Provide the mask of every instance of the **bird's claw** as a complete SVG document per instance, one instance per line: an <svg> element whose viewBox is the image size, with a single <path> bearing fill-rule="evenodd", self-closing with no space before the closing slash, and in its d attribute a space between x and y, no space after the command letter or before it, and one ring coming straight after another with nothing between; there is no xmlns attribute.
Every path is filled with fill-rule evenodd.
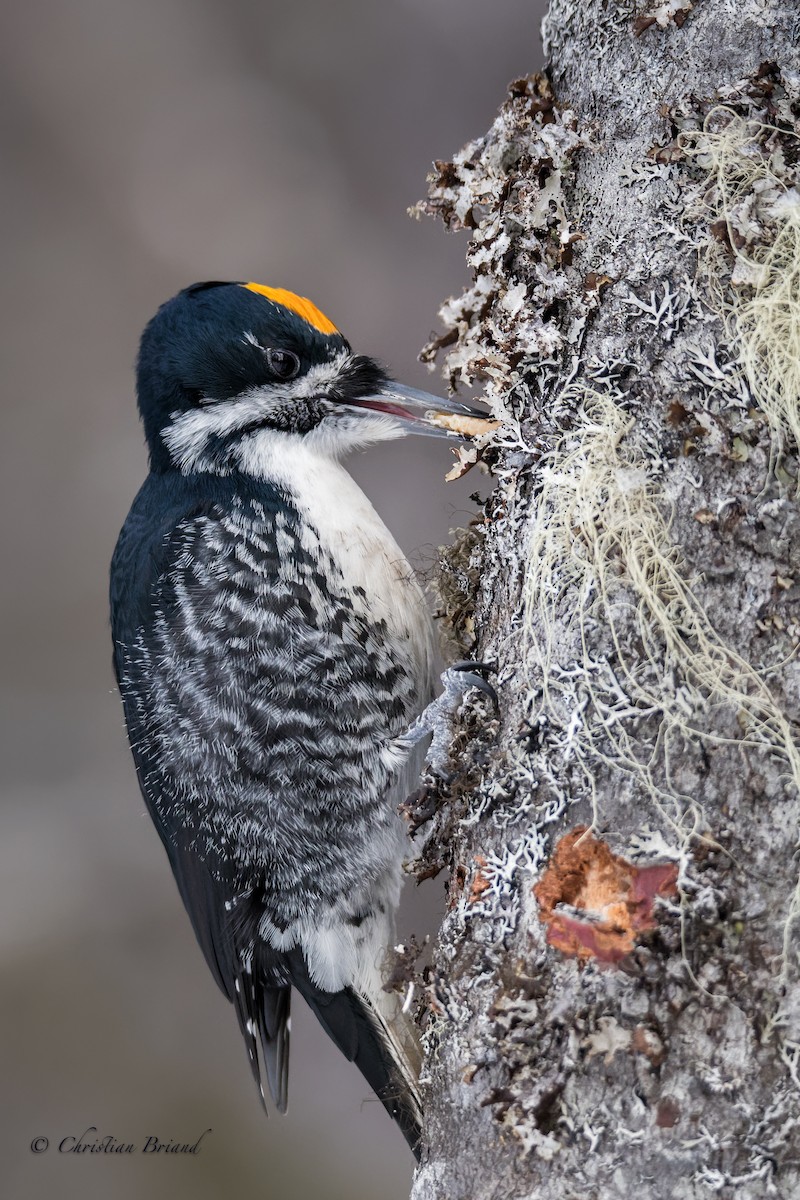
<svg viewBox="0 0 800 1200"><path fill-rule="evenodd" d="M480 671L488 674L496 672L496 664L471 660L462 660L451 665L443 676L443 683L447 686L444 677L450 672L457 672L460 677L460 686L462 691L466 691L470 687L477 688L489 697L496 711L500 707L496 691Z"/></svg>

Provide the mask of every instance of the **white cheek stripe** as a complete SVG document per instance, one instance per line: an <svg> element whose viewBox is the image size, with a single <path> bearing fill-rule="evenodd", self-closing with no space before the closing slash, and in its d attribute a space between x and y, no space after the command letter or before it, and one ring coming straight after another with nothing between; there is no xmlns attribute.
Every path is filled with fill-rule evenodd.
<svg viewBox="0 0 800 1200"><path fill-rule="evenodd" d="M251 390L231 399L215 401L213 397L207 397L212 402L206 407L171 414L169 425L162 430L162 438L176 467L185 473L197 470L215 470L215 465L207 453L208 443L215 438L230 435L256 421L268 419L270 412L278 405L310 399L326 393L336 381L348 357L346 351L341 351L329 362L312 366L300 379ZM257 345L252 334L244 334L245 340L251 339Z"/></svg>

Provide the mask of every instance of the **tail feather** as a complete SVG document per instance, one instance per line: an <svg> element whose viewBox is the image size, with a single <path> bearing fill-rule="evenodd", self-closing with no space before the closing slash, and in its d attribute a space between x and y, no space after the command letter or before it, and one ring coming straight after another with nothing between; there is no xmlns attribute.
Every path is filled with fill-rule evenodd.
<svg viewBox="0 0 800 1200"><path fill-rule="evenodd" d="M286 1113L288 1103L288 1085L291 988L265 989L260 1012L259 1031L263 1058L271 1094L279 1112Z"/></svg>
<svg viewBox="0 0 800 1200"><path fill-rule="evenodd" d="M340 1051L355 1064L401 1130L418 1160L420 1155L422 1109L418 1086L420 1055L414 1028L399 1010L395 997L382 992L373 999L350 987L335 992L325 991L312 980L301 948L279 953L260 943L243 959L234 984L234 1001L251 1068L264 1104L263 1074L277 1109L282 1113L287 1109L291 988L295 986Z"/></svg>
<svg viewBox="0 0 800 1200"><path fill-rule="evenodd" d="M369 1000L348 988L336 993L323 993L312 986L308 993L298 987L325 1030L344 1055L355 1064L401 1130L418 1161L420 1156L420 1146L422 1111L415 1073L402 1043L389 1024Z"/></svg>
<svg viewBox="0 0 800 1200"><path fill-rule="evenodd" d="M268 986L251 971L244 971L237 976L235 987L235 1006L240 1029L244 1039L252 1072L263 1104L266 1109L262 1076L263 1066L271 1096L279 1112L286 1113L288 1104L288 1084L291 988L287 986Z"/></svg>

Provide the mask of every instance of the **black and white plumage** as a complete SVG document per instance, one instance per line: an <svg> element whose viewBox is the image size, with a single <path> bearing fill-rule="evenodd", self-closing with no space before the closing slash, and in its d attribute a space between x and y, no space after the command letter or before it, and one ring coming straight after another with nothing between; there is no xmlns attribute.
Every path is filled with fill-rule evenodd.
<svg viewBox="0 0 800 1200"><path fill-rule="evenodd" d="M187 289L161 308L143 335L138 367L138 393L152 469L125 522L112 563L111 594L115 665L139 781L203 951L220 988L234 1004L256 1079L264 1072L277 1108L286 1110L291 988L299 991L342 1051L355 1062L418 1152L420 1111L416 1083L416 1040L382 983L383 955L392 938L405 838L396 807L413 790L420 754L403 734L433 695L433 632L422 594L396 542L339 461L348 449L430 427L430 410L468 411L394 384L372 360L356 355L328 319L302 297L257 285L206 284Z"/></svg>

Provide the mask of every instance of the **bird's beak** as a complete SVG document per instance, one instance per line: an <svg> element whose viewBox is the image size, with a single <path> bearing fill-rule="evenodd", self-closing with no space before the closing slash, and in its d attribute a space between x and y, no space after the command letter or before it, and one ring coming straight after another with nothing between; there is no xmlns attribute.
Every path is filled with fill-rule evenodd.
<svg viewBox="0 0 800 1200"><path fill-rule="evenodd" d="M406 426L409 433L461 438L478 436L498 427L498 423L490 419L485 411L453 399L446 400L424 391L387 380L375 394L348 400L349 405L389 414Z"/></svg>

